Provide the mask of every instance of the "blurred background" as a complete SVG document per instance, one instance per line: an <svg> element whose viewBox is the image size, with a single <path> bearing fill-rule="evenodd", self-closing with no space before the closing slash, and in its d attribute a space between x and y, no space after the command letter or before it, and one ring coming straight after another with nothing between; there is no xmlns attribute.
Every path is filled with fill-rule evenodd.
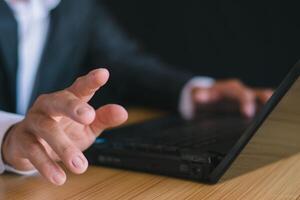
<svg viewBox="0 0 300 200"><path fill-rule="evenodd" d="M122 27L134 38L140 42L144 50L156 55L177 68L182 68L201 75L207 75L219 78L229 78L236 77L253 86L267 86L276 87L292 66L300 57L300 20L299 14L300 2L276 0L272 1L265 1L211 0L207 1L193 0L153 0L149 1L133 0L104 0L104 2Z"/></svg>

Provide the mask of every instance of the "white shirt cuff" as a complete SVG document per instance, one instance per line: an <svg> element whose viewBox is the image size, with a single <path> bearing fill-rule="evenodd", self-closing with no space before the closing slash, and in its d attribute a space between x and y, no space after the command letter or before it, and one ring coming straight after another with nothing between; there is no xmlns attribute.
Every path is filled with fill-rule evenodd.
<svg viewBox="0 0 300 200"><path fill-rule="evenodd" d="M212 87L212 86L215 82L215 80L209 77L196 76L187 82L183 88L183 89L180 96L179 103L179 112L184 119L189 120L193 118L195 114L195 105L193 101L192 94L192 90L196 87L207 88Z"/></svg>
<svg viewBox="0 0 300 200"><path fill-rule="evenodd" d="M19 115L0 111L0 147L1 151L0 156L0 174L4 172L5 171L7 171L15 173L22 175L30 175L36 172L36 170L26 171L21 171L17 170L12 167L5 164L4 163L2 157L2 145L4 137L9 128L15 124L23 120L24 118L24 116Z"/></svg>
<svg viewBox="0 0 300 200"><path fill-rule="evenodd" d="M4 164L5 171L14 173L16 174L28 176L38 173L39 172L35 169L27 171L21 171L14 168L8 165Z"/></svg>

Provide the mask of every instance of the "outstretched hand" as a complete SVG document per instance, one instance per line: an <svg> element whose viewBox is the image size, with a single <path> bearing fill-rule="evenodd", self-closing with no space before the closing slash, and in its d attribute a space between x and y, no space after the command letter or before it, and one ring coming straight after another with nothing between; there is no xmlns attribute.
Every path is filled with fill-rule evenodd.
<svg viewBox="0 0 300 200"><path fill-rule="evenodd" d="M128 115L125 109L118 105L106 105L101 107L96 110L87 103L93 96L97 90L106 83L109 77L109 72L105 69L97 69L92 71L88 74L79 78L67 89L53 93L41 95L29 110L24 120L12 127L8 132L4 140L2 148L3 158L6 163L18 170L24 171L29 170L36 169L47 179L54 184L61 185L65 183L66 179L66 175L64 171L56 162L62 161L66 168L76 174L80 174L86 171L89 163L82 152L90 146L101 132L110 127L118 126L127 120Z"/></svg>

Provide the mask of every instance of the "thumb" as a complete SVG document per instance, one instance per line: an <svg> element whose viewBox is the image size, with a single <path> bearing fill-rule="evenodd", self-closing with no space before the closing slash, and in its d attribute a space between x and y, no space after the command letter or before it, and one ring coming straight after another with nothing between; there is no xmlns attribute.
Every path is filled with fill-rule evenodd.
<svg viewBox="0 0 300 200"><path fill-rule="evenodd" d="M94 121L90 126L94 134L97 136L105 129L118 126L125 122L128 118L128 114L126 110L121 106L113 104L108 104L110 105L106 105L100 108L96 111L96 117Z"/></svg>

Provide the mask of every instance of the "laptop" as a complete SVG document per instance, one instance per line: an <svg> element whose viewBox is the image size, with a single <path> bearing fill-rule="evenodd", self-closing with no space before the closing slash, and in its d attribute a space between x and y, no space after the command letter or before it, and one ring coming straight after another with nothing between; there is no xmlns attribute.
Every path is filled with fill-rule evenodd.
<svg viewBox="0 0 300 200"><path fill-rule="evenodd" d="M93 165L97 165L145 172L192 180L212 184L218 181L253 137L260 132L264 132L266 124L280 111L285 111L290 113L284 116L293 118L290 123L300 124L300 114L299 109L293 109L299 107L300 97L300 62L298 62L283 81L269 101L259 112L255 118L251 120L244 118L237 112L203 112L192 121L186 121L176 114L165 116L161 118L110 130L105 131L97 138L95 142L85 153L89 161Z"/></svg>

